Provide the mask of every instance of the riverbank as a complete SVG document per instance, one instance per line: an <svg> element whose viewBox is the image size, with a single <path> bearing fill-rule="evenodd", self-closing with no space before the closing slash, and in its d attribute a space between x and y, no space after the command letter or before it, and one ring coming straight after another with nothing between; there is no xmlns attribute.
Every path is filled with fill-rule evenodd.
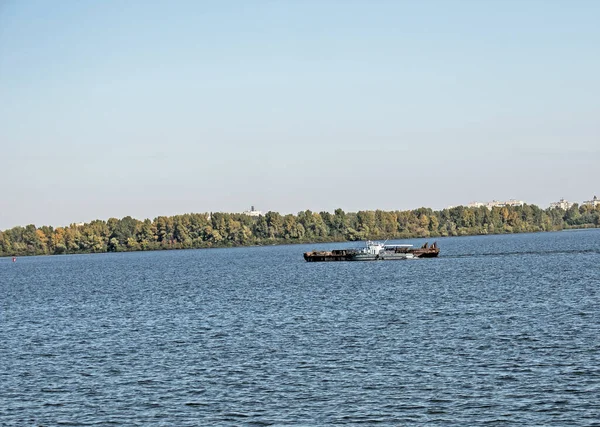
<svg viewBox="0 0 600 427"><path fill-rule="evenodd" d="M195 246L187 247L177 243L168 245L150 245L146 248L132 249L124 246L113 251L107 250L81 250L70 252L67 251L59 253L33 253L29 252L8 254L0 254L0 258L7 258L31 256L69 255L120 252L139 252L162 251L194 249L217 249L241 247L261 247L285 245L319 244L334 243L353 243L361 240L334 239L329 237L320 239L297 239L293 240L279 239L267 239L250 244L244 244L233 242L221 242L217 243L209 242ZM530 231L531 230L490 233L468 233L464 232L460 234L448 235L416 235L387 237L381 236L375 237L371 236L363 240L386 240L425 239L432 239L450 237L459 237L489 235L498 235L571 231L600 228L600 226L586 224L579 226L570 226L563 229Z"/></svg>
<svg viewBox="0 0 600 427"><path fill-rule="evenodd" d="M355 213L337 209L334 213L303 211L296 215L271 212L258 216L224 213L193 213L168 217L164 216L141 221L128 216L121 219L96 220L83 224L72 224L68 227L36 226L32 224L0 232L0 256L12 256L141 251L292 244L395 239L428 238L433 239L441 237L551 231L600 226L600 207L574 206L568 210L556 209L543 210L534 205L519 206L466 208L462 206L436 211L425 207L410 211L359 211Z"/></svg>

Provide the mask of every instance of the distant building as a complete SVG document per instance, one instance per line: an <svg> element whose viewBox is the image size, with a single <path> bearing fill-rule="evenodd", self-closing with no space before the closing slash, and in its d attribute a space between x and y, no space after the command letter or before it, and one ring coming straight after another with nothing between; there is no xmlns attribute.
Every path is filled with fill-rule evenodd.
<svg viewBox="0 0 600 427"><path fill-rule="evenodd" d="M504 204L501 206L509 206L514 207L518 206L522 206L526 203L523 201L512 199L509 200L505 202L501 202Z"/></svg>
<svg viewBox="0 0 600 427"><path fill-rule="evenodd" d="M569 202L562 198L557 202L554 202L550 204L550 208L553 209L561 209L566 210L570 209L573 205L573 203Z"/></svg>
<svg viewBox="0 0 600 427"><path fill-rule="evenodd" d="M264 214L261 211L255 210L254 206L251 206L251 209L248 211L244 211L243 214L250 216L260 216Z"/></svg>
<svg viewBox="0 0 600 427"><path fill-rule="evenodd" d="M471 208L477 208L481 207L486 206L486 204L482 202L472 202L468 204L467 203L466 207Z"/></svg>
<svg viewBox="0 0 600 427"><path fill-rule="evenodd" d="M594 207L594 208L600 205L600 199L597 198L597 196L594 196L592 200L586 201L583 202L583 205L588 206Z"/></svg>
<svg viewBox="0 0 600 427"><path fill-rule="evenodd" d="M519 200L511 199L507 201L501 201L493 200L489 202L472 202L465 206L467 207L472 208L487 207L490 211L494 207L502 207L509 206L513 207L520 206L524 206L525 202Z"/></svg>

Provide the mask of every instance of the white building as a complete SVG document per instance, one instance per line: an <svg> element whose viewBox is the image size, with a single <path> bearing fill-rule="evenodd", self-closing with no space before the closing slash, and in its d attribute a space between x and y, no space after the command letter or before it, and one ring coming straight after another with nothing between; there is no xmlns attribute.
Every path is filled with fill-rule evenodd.
<svg viewBox="0 0 600 427"><path fill-rule="evenodd" d="M478 208L484 206L486 206L486 203L480 202L472 202L468 204L467 203L466 207L471 208Z"/></svg>
<svg viewBox="0 0 600 427"><path fill-rule="evenodd" d="M466 207L472 208L487 207L490 211L494 207L502 207L509 206L513 207L518 206L524 206L525 202L519 200L511 199L507 201L501 201L493 200L489 202L473 202L469 203Z"/></svg>
<svg viewBox="0 0 600 427"><path fill-rule="evenodd" d="M255 216L255 217L263 215L263 214L261 211L255 210L254 206L251 206L251 209L248 211L244 211L243 214L250 216Z"/></svg>
<svg viewBox="0 0 600 427"><path fill-rule="evenodd" d="M503 202L503 206L510 206L514 207L518 206L522 206L526 203L525 202L520 200L510 199L510 200Z"/></svg>
<svg viewBox="0 0 600 427"><path fill-rule="evenodd" d="M563 198L561 198L558 202L554 202L550 204L550 208L555 209L561 209L566 210L570 209L573 204L573 203L567 201Z"/></svg>
<svg viewBox="0 0 600 427"><path fill-rule="evenodd" d="M594 207L594 208L600 205L600 199L597 198L597 196L594 196L592 200L586 201L583 202L583 205Z"/></svg>

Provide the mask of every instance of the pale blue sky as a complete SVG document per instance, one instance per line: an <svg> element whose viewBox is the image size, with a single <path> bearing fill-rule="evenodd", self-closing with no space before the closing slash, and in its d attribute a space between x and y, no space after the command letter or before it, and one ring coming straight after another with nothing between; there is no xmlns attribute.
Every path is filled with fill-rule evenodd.
<svg viewBox="0 0 600 427"><path fill-rule="evenodd" d="M600 1L492 1L306 1L57 1L3 0L0 4L0 160L3 182L0 200L0 229L31 223L57 225L129 215L139 218L190 212L241 211L254 204L257 209L296 213L300 210L412 209L422 206L437 208L480 200L517 198L543 206L562 197L579 202L600 193Z"/></svg>

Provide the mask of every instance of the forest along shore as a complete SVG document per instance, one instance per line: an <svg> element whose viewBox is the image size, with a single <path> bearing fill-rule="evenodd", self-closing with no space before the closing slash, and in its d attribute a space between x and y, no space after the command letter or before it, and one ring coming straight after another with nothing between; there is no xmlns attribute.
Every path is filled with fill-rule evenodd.
<svg viewBox="0 0 600 427"><path fill-rule="evenodd" d="M96 220L83 224L72 224L66 227L37 226L16 227L0 232L0 256L45 255L201 248L323 242L418 238L551 231L573 228L588 228L600 227L600 206L595 207L574 205L568 210L553 208L543 210L533 204L520 206L467 208L462 206L435 211L426 207L408 211L361 211L354 213L337 209L334 213L303 211L296 215L271 212L258 216L235 213L194 213L172 216L160 216L154 219L137 220L129 216L120 219Z"/></svg>

